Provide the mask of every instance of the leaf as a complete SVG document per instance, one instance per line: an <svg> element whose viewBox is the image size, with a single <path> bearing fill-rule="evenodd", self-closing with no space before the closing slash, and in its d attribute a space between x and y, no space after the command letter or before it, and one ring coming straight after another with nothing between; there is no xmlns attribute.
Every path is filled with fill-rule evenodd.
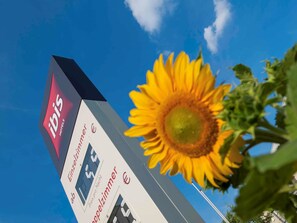
<svg viewBox="0 0 297 223"><path fill-rule="evenodd" d="M248 161L249 160L245 159L244 158L243 163L240 167L240 168L233 170L234 174L231 177L229 182L230 182L233 188L237 188L243 183L247 176L249 172L248 167L249 166Z"/></svg>
<svg viewBox="0 0 297 223"><path fill-rule="evenodd" d="M275 118L275 122L276 126L278 126L280 128L285 129L285 112L284 107L280 107L282 108L278 108L277 111Z"/></svg>
<svg viewBox="0 0 297 223"><path fill-rule="evenodd" d="M291 66L297 62L297 44L296 44L286 53L284 59L280 61L276 59L271 65L271 63L266 61L266 69L265 69L268 75L268 82L271 82L275 84L276 89L275 89L277 93L284 97L286 94L288 80L287 79L287 73Z"/></svg>
<svg viewBox="0 0 297 223"><path fill-rule="evenodd" d="M286 54L283 61L281 62L283 62L282 69L285 74L288 70L289 70L291 66L297 62L297 44L295 44Z"/></svg>
<svg viewBox="0 0 297 223"><path fill-rule="evenodd" d="M270 82L265 82L260 84L257 90L258 91L257 93L259 96L261 101L265 101L268 96L274 91L275 84Z"/></svg>
<svg viewBox="0 0 297 223"><path fill-rule="evenodd" d="M254 80L252 72L250 68L242 64L238 64L231 69L235 72L235 76L243 82L250 81L250 80Z"/></svg>
<svg viewBox="0 0 297 223"><path fill-rule="evenodd" d="M275 153L260 156L251 159L252 166L257 169L260 173L264 173L266 171L272 170L276 170L283 167L283 166L295 163L297 163L297 150L296 152L297 146L297 138L296 140L289 142L286 143L280 147L279 148Z"/></svg>
<svg viewBox="0 0 297 223"><path fill-rule="evenodd" d="M287 99L286 112L287 116L286 119L286 123L287 127L286 128L288 132L291 139L291 140L296 139L297 139L297 86L297 63L291 67L287 73L288 82L287 89Z"/></svg>
<svg viewBox="0 0 297 223"><path fill-rule="evenodd" d="M295 203L296 199L296 195L289 193L283 193L278 195L276 200L275 201L271 206L274 210L278 210L277 211L282 213L282 215L284 215L286 219L286 222L291 223L296 223L297 221L297 216Z"/></svg>
<svg viewBox="0 0 297 223"><path fill-rule="evenodd" d="M290 197L290 199L292 202L294 207L297 208L297 198L296 194L293 193Z"/></svg>
<svg viewBox="0 0 297 223"><path fill-rule="evenodd" d="M266 171L265 173L261 173L255 168L251 169L249 174L246 179L245 184L239 191L239 195L236 199L236 207L234 210L243 221L247 220L262 213L273 205L277 209L282 209L282 207L278 207L278 199L282 194L278 193L279 190L290 181L294 171L291 165L287 165L275 171Z"/></svg>

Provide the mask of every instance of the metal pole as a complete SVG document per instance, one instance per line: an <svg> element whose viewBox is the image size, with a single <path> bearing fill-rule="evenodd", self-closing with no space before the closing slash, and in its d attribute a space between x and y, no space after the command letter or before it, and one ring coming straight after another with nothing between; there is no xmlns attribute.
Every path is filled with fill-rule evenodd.
<svg viewBox="0 0 297 223"><path fill-rule="evenodd" d="M225 217L209 199L204 193L202 190L197 188L194 184L193 182L192 185L200 194L208 203L215 211L223 220L226 223L230 223Z"/></svg>

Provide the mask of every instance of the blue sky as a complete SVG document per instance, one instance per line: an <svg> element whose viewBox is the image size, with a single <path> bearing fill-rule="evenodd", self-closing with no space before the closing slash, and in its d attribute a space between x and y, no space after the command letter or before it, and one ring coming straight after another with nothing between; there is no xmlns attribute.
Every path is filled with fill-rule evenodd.
<svg viewBox="0 0 297 223"><path fill-rule="evenodd" d="M201 46L206 63L210 63L213 71L218 73L218 84L222 81L236 83L233 74L228 68L238 63L250 65L259 78L263 78L263 60L275 57L279 58L297 41L297 5L295 0L275 0L267 1L261 0L241 1L217 0L213 1L191 0L123 0L113 1L103 0L99 1L34 0L0 0L0 77L0 189L1 193L0 210L0 223L37 222L77 222L65 195L57 174L38 129L38 122L51 54L72 58L77 62L121 117L127 123L128 114L133 105L128 96L129 91L135 89L136 85L144 83L146 71L151 68L159 53L164 53L186 51L192 59L196 57ZM171 178L207 223L220 222L219 218L194 189L184 182L181 176ZM233 203L236 191L232 190L224 195L207 191L207 194L222 212L226 211L227 205ZM271 146L265 145L266 150Z"/></svg>

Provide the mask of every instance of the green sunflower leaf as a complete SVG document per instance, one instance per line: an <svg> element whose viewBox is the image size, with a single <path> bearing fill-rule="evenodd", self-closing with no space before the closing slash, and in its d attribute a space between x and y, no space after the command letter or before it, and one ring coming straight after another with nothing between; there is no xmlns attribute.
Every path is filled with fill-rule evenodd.
<svg viewBox="0 0 297 223"><path fill-rule="evenodd" d="M239 79L242 81L240 82L245 82L249 81L254 80L254 78L252 72L250 68L242 64L238 64L233 67L232 66L232 70L235 72L235 76Z"/></svg>
<svg viewBox="0 0 297 223"><path fill-rule="evenodd" d="M245 181L245 185L239 190L239 195L236 200L236 207L234 210L237 214L243 221L247 221L253 217L263 213L266 210L272 207L285 213L287 211L282 208L288 205L283 203L277 204L281 197L282 199L284 193L279 193L280 189L285 185L289 183L292 178L294 171L293 165L288 165L274 171L266 171L265 173L261 173L255 168L251 169Z"/></svg>
<svg viewBox="0 0 297 223"><path fill-rule="evenodd" d="M274 91L275 84L270 82L263 82L265 83L261 83L257 89L255 90L257 90L256 95L258 95L260 101L265 101L270 94ZM273 102L269 103L270 104Z"/></svg>
<svg viewBox="0 0 297 223"><path fill-rule="evenodd" d="M286 115L287 113L286 120L286 128L288 132L291 139L291 140L296 139L297 139L297 87L296 89L297 83L297 63L291 67L287 73L288 80L287 91L287 96Z"/></svg>
<svg viewBox="0 0 297 223"><path fill-rule="evenodd" d="M291 68L291 66L297 63L297 44L295 44L286 54L282 62L283 62L282 67L282 75L285 76L286 76L287 71Z"/></svg>
<svg viewBox="0 0 297 223"><path fill-rule="evenodd" d="M282 193L277 196L277 201L272 204L271 207L272 209L276 210L282 214L285 218L287 223L296 223L297 221L297 216L295 203L297 198L296 195L295 195L291 193Z"/></svg>
<svg viewBox="0 0 297 223"><path fill-rule="evenodd" d="M284 166L292 164L297 163L297 154L296 150L297 146L297 138L296 140L289 142L286 143L279 148L275 153L259 156L252 159L251 160L251 165L255 168L261 173L263 173L270 170L276 170L283 167Z"/></svg>
<svg viewBox="0 0 297 223"><path fill-rule="evenodd" d="M274 83L275 85L275 89L277 93L283 96L286 96L287 86L288 81L287 78L287 72L293 64L297 62L297 44L296 44L287 52L283 60L280 61L276 59L271 65L270 61L266 62L266 67L265 69L268 75L268 82Z"/></svg>
<svg viewBox="0 0 297 223"><path fill-rule="evenodd" d="M231 176L230 181L229 181L233 188L237 188L243 183L249 172L249 167L248 169L249 164L249 160L244 158L243 163L240 167L241 168L235 169L233 170L234 174Z"/></svg>

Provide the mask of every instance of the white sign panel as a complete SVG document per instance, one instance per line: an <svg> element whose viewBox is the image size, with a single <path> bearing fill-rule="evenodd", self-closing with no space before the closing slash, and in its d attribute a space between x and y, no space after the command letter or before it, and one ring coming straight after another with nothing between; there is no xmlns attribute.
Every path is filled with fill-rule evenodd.
<svg viewBox="0 0 297 223"><path fill-rule="evenodd" d="M62 174L61 181L78 221L94 223L101 222L121 223L130 222L136 223L141 222L167 222L166 220L144 188L120 154L117 149L84 102L82 100L78 114L71 141L69 147Z"/></svg>

